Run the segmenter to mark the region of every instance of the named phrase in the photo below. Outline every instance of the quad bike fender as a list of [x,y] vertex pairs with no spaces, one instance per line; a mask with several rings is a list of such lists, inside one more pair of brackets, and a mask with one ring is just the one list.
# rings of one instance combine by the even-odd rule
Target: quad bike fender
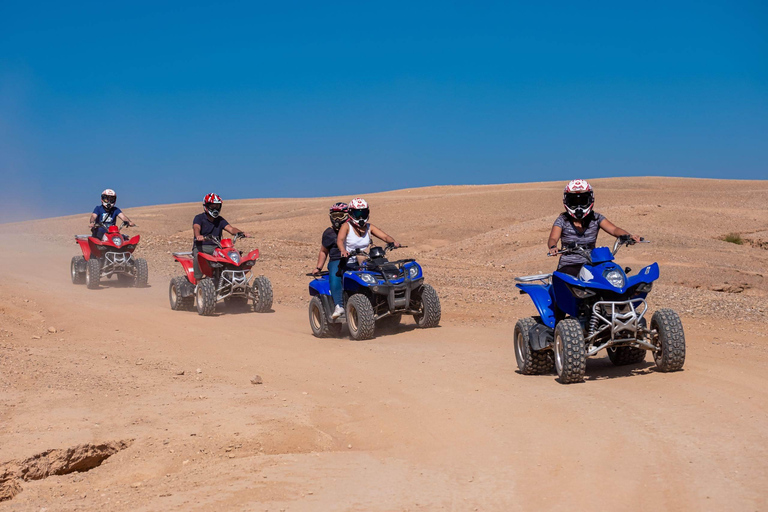
[[245,256],[246,257],[241,258],[241,264],[245,261],[256,260],[259,258],[260,254],[258,249],[251,251]]
[[128,240],[126,243],[126,244],[130,245],[134,245],[134,246],[138,244],[140,240],[140,235],[136,235]]
[[369,286],[360,276],[357,272],[348,271],[343,274],[343,288],[344,290],[352,293],[357,292],[360,288],[367,289]]
[[309,283],[309,290],[310,296],[323,295],[331,296],[330,287],[330,283],[327,277],[325,278],[315,279]]
[[524,283],[520,283],[515,286],[520,289],[522,293],[528,294],[536,307],[542,320],[545,325],[551,328],[555,328],[555,317],[554,306],[551,294],[551,286],[538,284]]
[[186,276],[189,282],[193,285],[197,284],[196,280],[194,276],[194,267],[192,258],[191,253],[186,254],[174,254],[174,259],[179,262],[182,266]]
[[85,260],[88,261],[90,258],[92,252],[89,239],[92,237],[86,235],[75,235],[76,242],[80,247],[83,254]]
[[631,287],[641,283],[650,283],[658,279],[660,275],[658,263],[654,263],[643,268],[635,275],[629,276],[627,279],[627,288],[631,288]]

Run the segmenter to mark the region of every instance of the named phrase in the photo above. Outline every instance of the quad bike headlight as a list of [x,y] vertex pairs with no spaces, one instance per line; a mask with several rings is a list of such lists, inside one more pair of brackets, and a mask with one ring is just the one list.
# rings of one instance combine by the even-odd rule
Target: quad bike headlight
[[366,283],[369,284],[376,284],[377,281],[376,281],[375,277],[370,274],[360,274],[361,279]]
[[605,279],[613,286],[617,288],[623,288],[625,281],[624,274],[619,269],[613,268],[615,269],[608,270],[604,275]]
[[409,268],[409,277],[413,279],[413,278],[417,277],[417,276],[419,272],[419,268],[414,265]]
[[229,251],[228,256],[234,263],[239,265],[240,260],[240,256],[239,252],[235,251]]
[[122,245],[123,241],[122,237],[120,236],[115,236],[113,237],[112,238],[112,242],[115,246],[119,247]]
[[569,284],[569,289],[576,298],[583,299],[595,295],[593,291],[583,288],[575,286],[570,286]]

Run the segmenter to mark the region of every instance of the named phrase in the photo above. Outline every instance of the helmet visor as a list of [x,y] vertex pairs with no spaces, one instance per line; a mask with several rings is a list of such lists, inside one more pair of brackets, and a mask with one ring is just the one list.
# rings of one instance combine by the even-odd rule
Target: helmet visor
[[221,207],[222,207],[221,203],[206,203],[206,208],[211,211],[221,212]]
[[566,205],[572,208],[580,207],[585,208],[593,203],[593,194],[590,192],[584,192],[582,193],[574,193],[566,194],[565,199]]
[[365,219],[369,217],[369,211],[368,207],[363,209],[351,209],[350,208],[349,213],[352,218],[356,220]]
[[335,211],[330,213],[330,217],[332,220],[336,220],[341,221],[345,220],[348,216],[347,212]]

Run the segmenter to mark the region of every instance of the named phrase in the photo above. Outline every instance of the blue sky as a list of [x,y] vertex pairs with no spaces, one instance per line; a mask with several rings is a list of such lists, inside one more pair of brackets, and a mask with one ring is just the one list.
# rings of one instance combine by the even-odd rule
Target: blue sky
[[0,181],[6,193],[0,222],[90,211],[104,187],[117,189],[120,207],[198,201],[211,190],[227,198],[345,195],[434,184],[480,184],[611,176],[660,175],[756,179],[768,178],[768,8],[766,2],[647,2],[628,6],[621,2],[81,2],[67,3],[13,2],[0,0]]

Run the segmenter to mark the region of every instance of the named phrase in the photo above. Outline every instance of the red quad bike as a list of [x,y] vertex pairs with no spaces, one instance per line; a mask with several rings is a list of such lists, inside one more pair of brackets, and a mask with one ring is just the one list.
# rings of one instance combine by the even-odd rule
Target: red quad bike
[[263,275],[256,277],[249,273],[259,257],[259,250],[254,250],[243,256],[242,252],[234,248],[235,242],[244,236],[239,233],[232,239],[222,239],[206,236],[206,240],[214,241],[217,246],[212,255],[200,251],[197,256],[200,269],[205,277],[199,281],[195,280],[192,252],[173,253],[174,258],[182,265],[186,275],[174,277],[170,283],[169,293],[170,305],[173,310],[192,310],[195,305],[199,315],[209,316],[213,314],[217,303],[223,299],[228,306],[246,306],[251,299],[254,312],[267,312],[271,310],[273,299],[272,288],[269,279]]
[[[71,263],[71,279],[73,284],[85,284],[90,289],[98,289],[101,278],[109,278],[115,274],[120,283],[128,284],[138,287],[146,287],[148,280],[148,266],[146,260],[142,258],[133,258],[133,253],[140,240],[139,234],[131,238],[120,233],[120,229],[116,226],[109,226],[103,240],[89,235],[75,235],[76,241],[80,246],[83,256],[73,256]],[[127,227],[129,223],[123,222],[121,228]],[[99,223],[95,227],[106,227]]]

